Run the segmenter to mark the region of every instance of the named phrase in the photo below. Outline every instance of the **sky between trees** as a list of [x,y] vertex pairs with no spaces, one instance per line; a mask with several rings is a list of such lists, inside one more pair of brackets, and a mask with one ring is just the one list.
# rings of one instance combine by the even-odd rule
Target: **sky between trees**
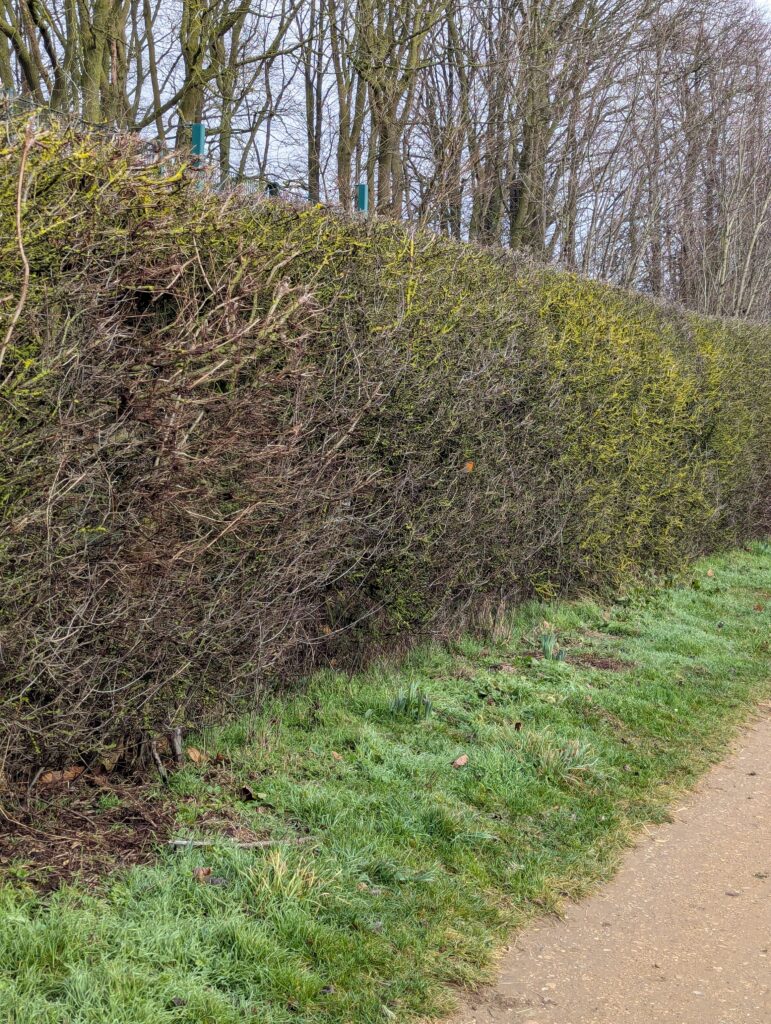
[[712,313],[768,318],[771,312],[771,19],[766,6],[742,0],[366,0],[0,0],[0,80],[5,88],[92,121],[144,132],[171,146],[188,143],[190,122],[206,123],[213,179],[274,181],[311,199],[351,208],[357,182],[368,182],[375,211],[417,222],[455,238],[528,249],[537,256]]

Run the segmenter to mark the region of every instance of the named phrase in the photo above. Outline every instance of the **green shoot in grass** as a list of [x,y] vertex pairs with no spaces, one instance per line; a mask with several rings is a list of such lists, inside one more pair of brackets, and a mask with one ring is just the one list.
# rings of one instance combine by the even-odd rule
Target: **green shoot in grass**
[[432,710],[432,700],[422,692],[417,683],[413,683],[405,689],[400,689],[391,702],[390,709],[395,716],[409,718],[415,721],[420,721],[429,717]]
[[557,661],[561,662],[565,660],[566,654],[565,650],[559,646],[558,639],[555,633],[545,633],[540,636],[541,650],[542,654],[545,660],[550,661]]

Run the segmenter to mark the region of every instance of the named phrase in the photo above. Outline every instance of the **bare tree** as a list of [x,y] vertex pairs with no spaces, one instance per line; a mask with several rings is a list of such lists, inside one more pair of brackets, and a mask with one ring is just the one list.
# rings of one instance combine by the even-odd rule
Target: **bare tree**
[[756,317],[771,316],[771,21],[747,0],[557,0],[0,0],[0,81],[4,89],[92,121],[150,134],[186,146],[191,122],[204,120],[219,180],[253,178],[301,190],[311,202],[336,202],[349,211],[356,182],[368,182],[375,212],[417,221],[451,237],[519,248],[620,284],[663,295],[705,312]]

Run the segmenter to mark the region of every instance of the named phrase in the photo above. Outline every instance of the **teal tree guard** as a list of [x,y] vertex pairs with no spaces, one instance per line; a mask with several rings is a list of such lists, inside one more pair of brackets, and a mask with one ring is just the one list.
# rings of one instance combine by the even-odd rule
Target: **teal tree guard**
[[192,154],[196,157],[195,164],[196,168],[202,169],[203,165],[203,159],[205,155],[205,126],[198,122],[191,125],[192,133]]
[[197,122],[191,124],[191,138],[193,159],[192,164],[193,169],[199,171],[200,175],[198,176],[197,189],[201,190],[204,186],[204,181],[203,172],[205,168],[205,128],[202,123]]

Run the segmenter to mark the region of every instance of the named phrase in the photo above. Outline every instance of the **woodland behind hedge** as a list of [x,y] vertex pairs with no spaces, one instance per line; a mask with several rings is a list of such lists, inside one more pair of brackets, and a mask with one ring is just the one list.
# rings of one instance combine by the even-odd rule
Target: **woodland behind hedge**
[[149,159],[137,141],[11,122],[0,145],[0,504],[0,766],[8,778],[29,776],[37,767],[134,758],[143,741],[256,702],[267,687],[294,681],[316,664],[350,665],[406,640],[494,620],[507,603],[527,597],[614,590],[655,574],[674,572],[698,555],[769,531],[771,524],[771,326],[705,319],[512,254],[453,242],[387,221],[346,218],[322,208],[215,194],[180,164]]

